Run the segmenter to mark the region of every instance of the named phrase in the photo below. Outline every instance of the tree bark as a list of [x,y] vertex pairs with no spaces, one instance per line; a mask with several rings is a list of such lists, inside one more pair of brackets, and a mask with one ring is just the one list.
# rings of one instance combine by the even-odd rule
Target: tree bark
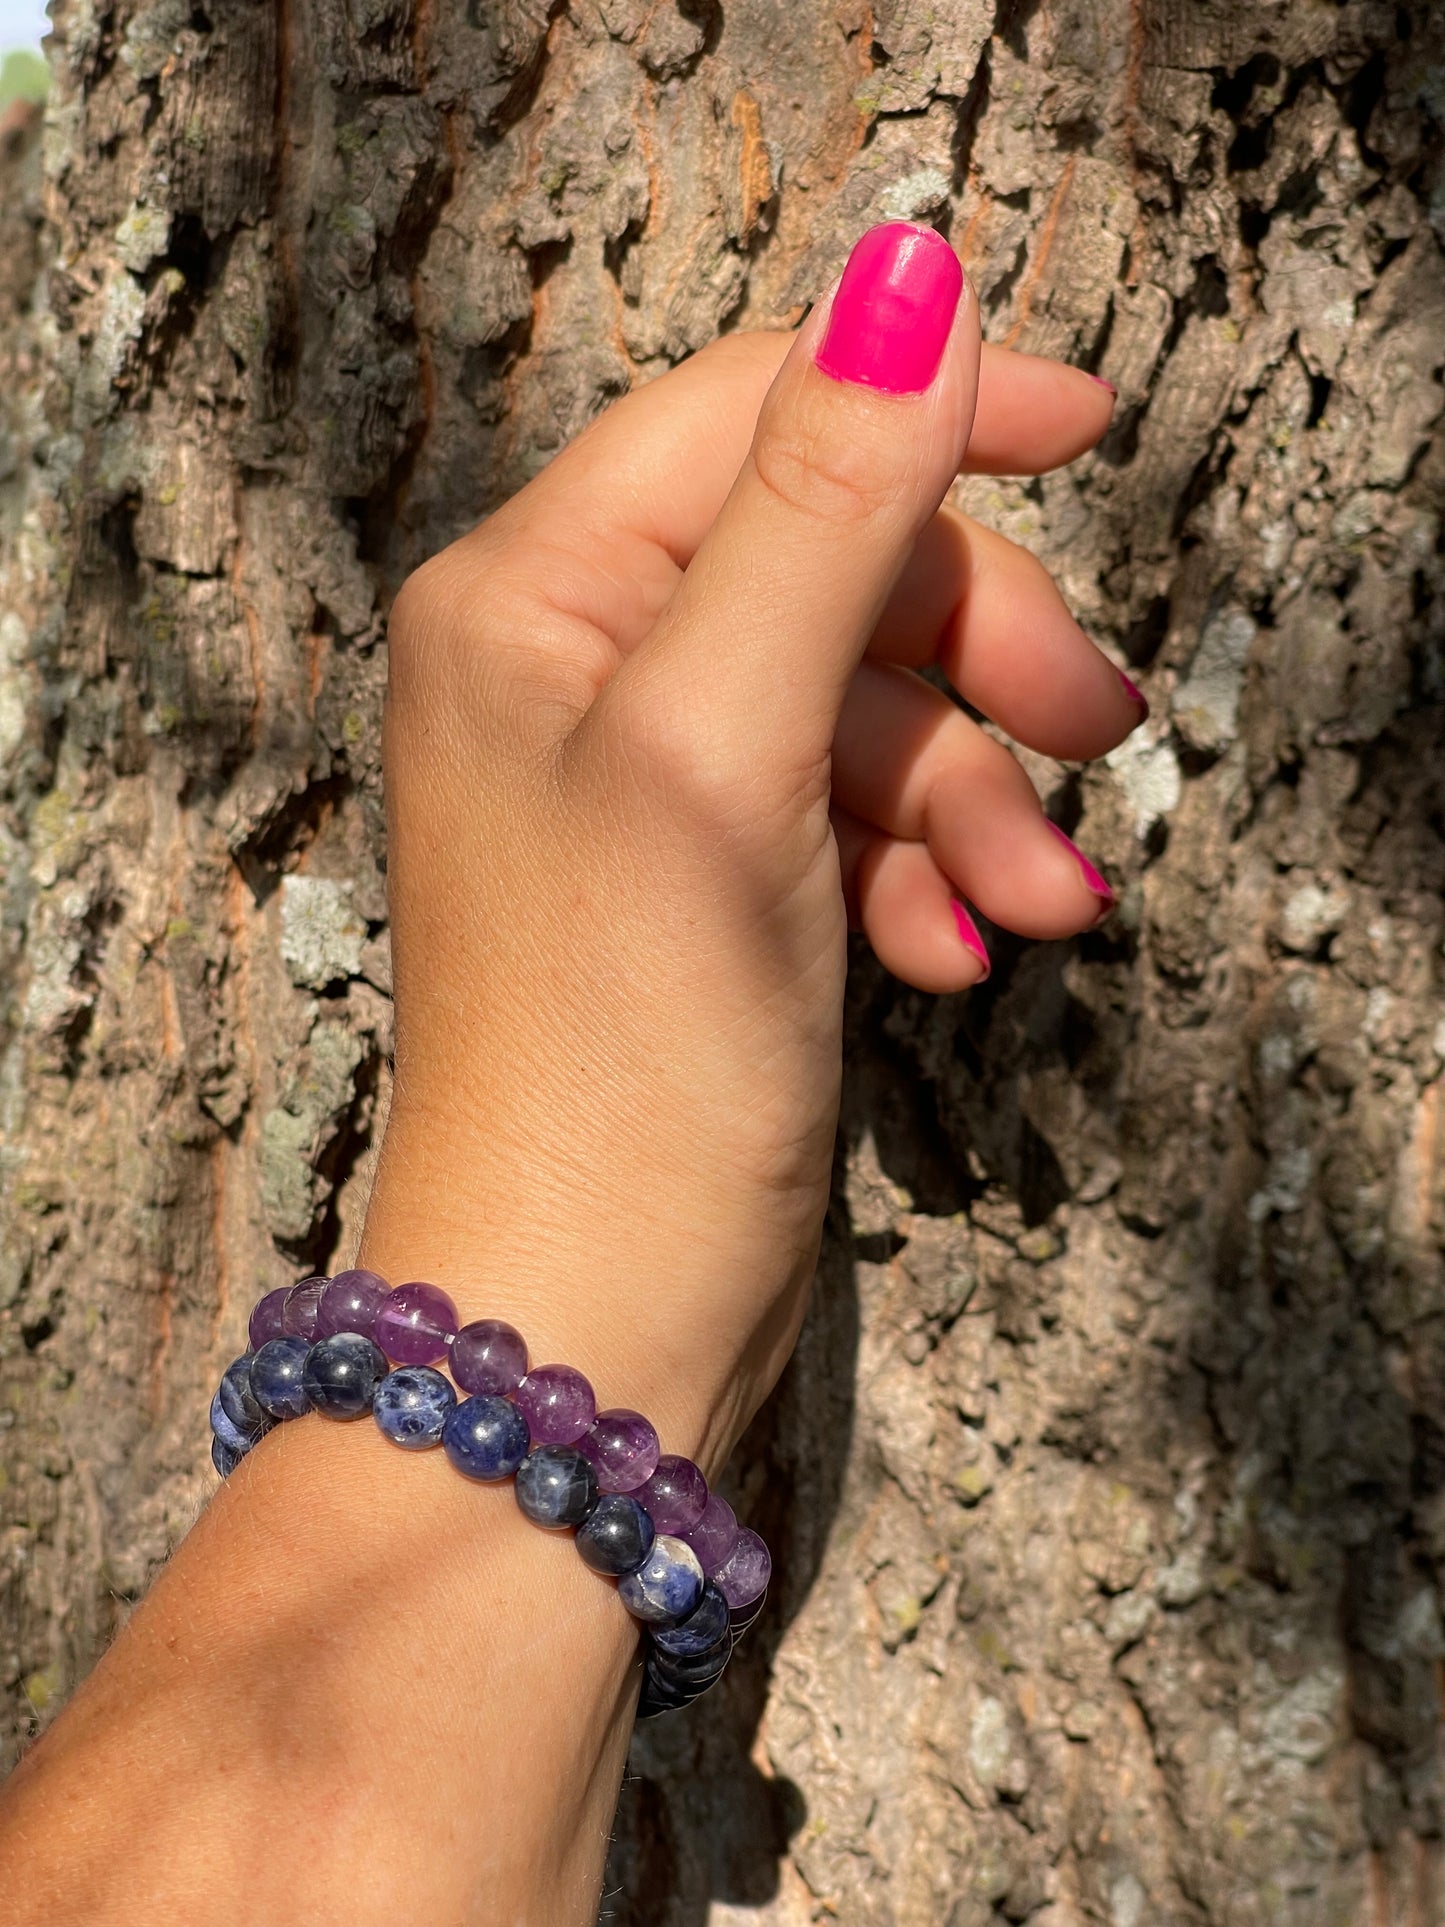
[[1077,838],[1123,887],[1120,914],[1074,945],[995,944],[993,979],[970,997],[928,999],[853,956],[845,1113],[818,1289],[798,1357],[734,1463],[733,1495],[776,1548],[775,1601],[723,1689],[691,1716],[640,1730],[618,1820],[605,1918],[670,1927],[729,1922],[1439,1927],[1445,1916],[1440,1714],[1445,1536],[1445,1288],[1440,1167],[1445,435],[1445,17],[1425,0],[1130,0],[383,0],[58,0],[43,153],[22,109],[0,131],[0,1414],[0,1649],[11,1759],[93,1661],[211,1489],[203,1415],[256,1292],[351,1253],[387,1099],[390,1013],[378,754],[386,605],[406,571],[518,488],[605,403],[728,329],[794,323],[871,220],[921,218],[949,232],[976,281],[989,338],[1097,368],[1121,390],[1116,424],[1096,454],[1041,482],[967,480],[956,499],[1044,559],[1087,628],[1147,682],[1154,718],[1097,769],[1024,761]]

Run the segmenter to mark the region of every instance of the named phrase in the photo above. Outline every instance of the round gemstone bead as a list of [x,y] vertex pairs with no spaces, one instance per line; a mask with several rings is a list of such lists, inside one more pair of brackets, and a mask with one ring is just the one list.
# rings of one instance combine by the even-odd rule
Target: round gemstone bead
[[327,1417],[340,1420],[356,1419],[371,1409],[376,1387],[387,1371],[386,1359],[374,1342],[358,1333],[342,1332],[317,1341],[308,1351],[303,1368],[303,1388],[314,1409]]
[[677,1658],[688,1658],[721,1650],[731,1651],[731,1640],[728,1608],[726,1601],[714,1582],[708,1579],[703,1585],[698,1604],[689,1616],[675,1625],[652,1629],[652,1643],[659,1651]]
[[315,1275],[302,1280],[292,1287],[283,1303],[282,1330],[284,1335],[300,1337],[312,1343],[317,1336],[317,1317],[320,1300],[330,1281],[325,1276]]
[[649,1656],[649,1669],[655,1682],[666,1688],[695,1697],[715,1683],[726,1669],[731,1656],[730,1645],[711,1654],[679,1658],[656,1652]]
[[731,1506],[716,1493],[710,1493],[704,1510],[696,1525],[682,1535],[697,1554],[705,1574],[710,1578],[730,1556],[736,1544],[739,1530],[735,1514]]
[[452,1386],[442,1374],[429,1367],[403,1366],[386,1374],[377,1385],[371,1410],[379,1428],[389,1440],[407,1449],[422,1450],[441,1442],[445,1422],[458,1401]]
[[376,1273],[362,1269],[352,1269],[338,1273],[330,1280],[321,1296],[317,1313],[315,1335],[318,1339],[344,1332],[355,1332],[372,1339],[377,1314],[389,1291],[388,1283]]
[[637,1716],[639,1720],[652,1718],[666,1712],[683,1709],[690,1704],[695,1695],[683,1692],[666,1685],[658,1679],[650,1665],[645,1671]]
[[767,1595],[765,1591],[751,1604],[730,1614],[732,1635],[735,1641],[743,1636],[760,1615],[766,1603]]
[[655,1689],[685,1696],[685,1703],[698,1696],[716,1683],[728,1666],[732,1651],[732,1642],[728,1641],[709,1653],[682,1657],[671,1656],[654,1648],[648,1655],[647,1668]]
[[578,1447],[592,1462],[601,1492],[633,1492],[650,1478],[658,1463],[659,1441],[655,1429],[644,1416],[627,1408],[613,1408],[598,1414],[590,1428],[578,1442]]
[[283,1318],[284,1304],[291,1287],[281,1287],[266,1294],[258,1300],[251,1314],[248,1329],[249,1349],[254,1352],[271,1339],[283,1335]]
[[645,1621],[663,1624],[674,1623],[689,1616],[699,1603],[705,1578],[695,1552],[678,1537],[658,1533],[642,1565],[619,1580],[618,1594],[629,1612]]
[[303,1371],[309,1347],[305,1339],[295,1336],[284,1336],[267,1342],[252,1358],[250,1375],[252,1392],[263,1411],[273,1418],[283,1420],[302,1416],[311,1408],[303,1383]]
[[251,1355],[243,1354],[228,1366],[221,1380],[217,1397],[226,1416],[240,1431],[250,1431],[265,1424],[266,1417],[251,1388]]
[[658,1533],[684,1534],[697,1524],[706,1506],[709,1490],[703,1473],[690,1459],[677,1455],[662,1455],[653,1474],[636,1494],[648,1510]]
[[450,1368],[456,1383],[469,1393],[502,1396],[513,1394],[527,1372],[528,1356],[525,1340],[512,1326],[500,1320],[484,1319],[463,1326],[452,1347]]
[[662,1711],[679,1710],[690,1704],[695,1695],[691,1690],[668,1679],[663,1669],[653,1663],[653,1656],[648,1653],[644,1668],[643,1690],[639,1710],[639,1718]]
[[509,1401],[495,1396],[474,1395],[458,1403],[444,1421],[442,1444],[453,1465],[467,1476],[479,1481],[499,1481],[513,1475],[526,1457],[529,1444],[527,1424],[523,1414]]
[[432,1365],[445,1358],[458,1330],[458,1314],[450,1295],[430,1283],[416,1281],[399,1285],[386,1296],[377,1312],[373,1336],[377,1344],[397,1364]]
[[553,1364],[535,1368],[524,1377],[515,1391],[514,1400],[526,1419],[531,1436],[536,1443],[573,1444],[582,1438],[596,1417],[595,1399],[591,1385],[581,1373],[566,1365]]
[[223,1406],[219,1390],[213,1399],[210,1411],[210,1428],[213,1436],[233,1452],[242,1455],[254,1445],[268,1428],[269,1422],[259,1412],[255,1426],[237,1426]]
[[244,1455],[227,1446],[219,1436],[213,1436],[211,1448],[212,1463],[219,1475],[223,1478],[228,1477]]
[[576,1546],[584,1561],[594,1570],[619,1577],[638,1569],[651,1550],[655,1534],[652,1523],[645,1509],[634,1496],[627,1494],[606,1494],[601,1496],[576,1532]]
[[592,1464],[575,1447],[542,1445],[529,1453],[517,1470],[515,1491],[518,1505],[527,1517],[549,1530],[580,1525],[598,1499],[598,1487]]
[[766,1591],[771,1573],[771,1559],[767,1546],[757,1533],[748,1528],[740,1528],[732,1554],[711,1576],[733,1612],[740,1612],[754,1604]]

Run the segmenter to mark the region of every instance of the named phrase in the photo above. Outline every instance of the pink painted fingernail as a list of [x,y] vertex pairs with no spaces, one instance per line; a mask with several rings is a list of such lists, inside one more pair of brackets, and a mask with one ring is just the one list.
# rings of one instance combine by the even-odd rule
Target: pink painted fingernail
[[934,230],[894,221],[871,229],[854,246],[835,294],[824,338],[816,354],[816,366],[834,378],[898,395],[925,391],[936,374],[948,340],[963,284],[962,266],[947,241]]
[[979,959],[982,965],[982,972],[976,982],[983,982],[990,975],[991,963],[987,951],[977,929],[963,903],[956,899],[950,899],[960,938],[965,947]]
[[1101,900],[1101,907],[1095,919],[1096,924],[1111,912],[1117,901],[1115,893],[1100,873],[1084,854],[1058,826],[1046,817],[1045,826],[1050,832],[1069,852],[1077,863],[1084,882],[1090,892]]
[[1097,374],[1089,373],[1089,378],[1109,392],[1111,396],[1117,397],[1117,387],[1111,382]]
[[1122,670],[1116,670],[1119,680],[1130,699],[1142,707],[1146,718],[1150,712],[1150,707],[1146,696]]

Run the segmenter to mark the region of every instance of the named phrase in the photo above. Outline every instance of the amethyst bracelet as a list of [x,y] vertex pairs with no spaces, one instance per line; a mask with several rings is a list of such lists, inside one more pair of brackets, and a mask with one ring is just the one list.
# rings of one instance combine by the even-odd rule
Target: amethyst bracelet
[[459,1328],[456,1306],[443,1290],[421,1281],[395,1287],[368,1270],[349,1270],[330,1278],[314,1276],[262,1296],[249,1317],[249,1350],[227,1367],[211,1405],[212,1461],[223,1478],[276,1423],[314,1411],[338,1420],[371,1414],[385,1436],[405,1450],[441,1447],[458,1471],[482,1483],[514,1478],[518,1507],[545,1530],[571,1530],[585,1563],[617,1581],[618,1594],[647,1634],[640,1718],[687,1705],[721,1676],[736,1642],[763,1607],[772,1563],[765,1545],[708,1486],[702,1471],[688,1458],[661,1454],[657,1432],[641,1414],[620,1407],[598,1413],[592,1387],[576,1369],[559,1363],[532,1367],[522,1335],[503,1321],[483,1319]]

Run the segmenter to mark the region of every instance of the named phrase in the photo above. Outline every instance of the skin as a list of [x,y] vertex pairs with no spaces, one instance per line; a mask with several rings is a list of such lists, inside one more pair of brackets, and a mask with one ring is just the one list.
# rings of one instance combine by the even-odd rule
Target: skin
[[[964,991],[984,967],[957,934],[956,892],[1022,935],[1059,939],[1091,926],[1102,908],[1011,755],[915,672],[929,663],[1014,738],[1060,758],[1093,758],[1120,742],[1143,714],[1030,555],[939,504],[960,470],[1031,474],[1073,459],[1105,432],[1113,396],[1076,370],[980,347],[976,305],[966,283],[940,370],[925,393],[902,397],[838,381],[814,366],[831,292],[796,333],[729,337],[612,407],[508,505],[409,579],[393,611],[385,744],[397,1023],[396,1090],[359,1261],[394,1279],[429,1277],[453,1292],[463,1316],[501,1315],[527,1333],[534,1360],[578,1363],[607,1402],[648,1411],[665,1443],[716,1473],[793,1350],[813,1272],[834,1151],[847,926],[861,927],[888,968],[925,991]],[[309,1420],[271,1434],[220,1490],[122,1634],[0,1795],[0,1885],[15,1922],[257,1921],[591,1924],[640,1676],[635,1628],[568,1543],[529,1527],[506,1488],[472,1487],[432,1455],[395,1452],[374,1430]]]

